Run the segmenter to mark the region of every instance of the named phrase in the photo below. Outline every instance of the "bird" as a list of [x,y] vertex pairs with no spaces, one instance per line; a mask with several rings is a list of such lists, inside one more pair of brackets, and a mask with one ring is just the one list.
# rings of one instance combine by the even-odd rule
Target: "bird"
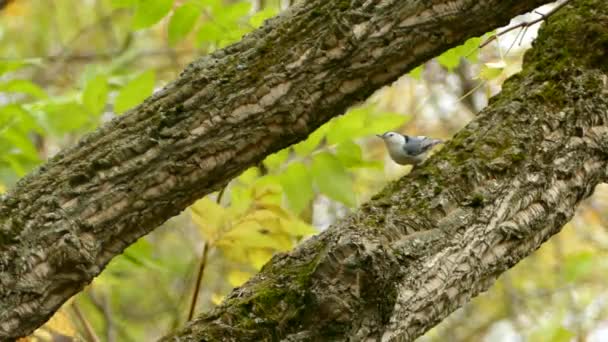
[[438,144],[443,143],[443,140],[422,136],[413,136],[403,135],[396,132],[388,131],[381,135],[377,134],[376,136],[383,139],[392,160],[398,164],[403,165],[415,165],[421,163],[432,148]]

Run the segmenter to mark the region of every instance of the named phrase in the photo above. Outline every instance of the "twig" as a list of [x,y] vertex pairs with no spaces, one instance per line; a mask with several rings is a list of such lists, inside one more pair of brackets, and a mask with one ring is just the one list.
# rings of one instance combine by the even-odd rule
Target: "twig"
[[[190,321],[193,317],[195,308],[197,303],[200,287],[206,266],[208,253],[210,245],[207,239],[203,246],[203,252],[199,266],[196,283],[193,294],[189,312],[187,321]],[[227,187],[226,183],[220,190],[217,196],[216,201],[217,205],[221,205],[221,201]]]
[[197,279],[192,299],[188,316],[188,322],[193,318],[194,312],[198,298],[198,294],[200,289],[201,282],[204,275],[204,271],[206,266],[209,247],[208,241],[205,241],[203,248],[203,253],[201,259],[197,276]]
[[92,342],[98,342],[100,341],[96,334],[95,333],[91,325],[82,313],[76,303],[77,302],[73,302],[71,306],[76,316],[80,322],[84,330],[86,338],[87,341]]
[[547,19],[556,12],[563,7],[568,4],[571,0],[565,0],[560,4],[556,5],[552,10],[545,14],[535,11],[534,13],[540,15],[540,18],[530,21],[526,21],[506,29],[503,31],[495,34],[481,44],[480,44],[479,48],[482,48],[498,38],[498,37],[503,35],[509,32],[519,28],[523,28],[526,30],[531,26],[539,22]]

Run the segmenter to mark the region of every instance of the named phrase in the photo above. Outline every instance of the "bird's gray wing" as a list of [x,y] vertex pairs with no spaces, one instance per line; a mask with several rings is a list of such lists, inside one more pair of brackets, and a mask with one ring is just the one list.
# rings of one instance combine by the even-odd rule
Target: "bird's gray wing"
[[409,155],[416,156],[426,152],[436,145],[442,142],[441,140],[427,137],[408,137],[408,143],[404,147],[405,152]]

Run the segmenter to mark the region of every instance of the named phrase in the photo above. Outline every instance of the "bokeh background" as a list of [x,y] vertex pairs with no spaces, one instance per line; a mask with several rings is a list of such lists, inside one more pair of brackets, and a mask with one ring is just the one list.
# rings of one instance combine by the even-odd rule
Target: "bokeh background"
[[[478,48],[490,35],[474,38],[413,70],[389,87],[382,88],[367,101],[321,127],[305,141],[268,157],[264,162],[234,179],[224,191],[203,198],[116,257],[99,277],[66,304],[47,324],[23,340],[151,341],[184,324],[190,315],[211,309],[231,290],[248,279],[276,252],[290,250],[295,244],[352,212],[386,184],[408,173],[411,168],[396,165],[388,159],[384,146],[374,135],[389,130],[448,139],[488,103],[488,98],[500,91],[502,81],[520,69],[522,56],[534,38],[538,25],[508,33],[483,48]],[[177,0],[0,0],[0,193],[11,187],[18,179],[56,153],[105,122],[124,113],[177,76],[190,61],[232,43],[293,4],[289,1]],[[578,211],[574,219],[558,234],[528,258],[500,277],[496,284],[422,337],[420,341],[608,341],[607,232],[608,191],[603,184]],[[539,18],[533,13],[513,19],[512,24]],[[551,5],[538,9],[542,14],[552,9]]]

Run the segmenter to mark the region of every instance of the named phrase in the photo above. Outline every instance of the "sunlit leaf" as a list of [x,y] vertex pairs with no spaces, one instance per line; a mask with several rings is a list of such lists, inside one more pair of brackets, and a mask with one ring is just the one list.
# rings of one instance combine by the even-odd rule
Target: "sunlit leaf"
[[419,66],[412,70],[408,73],[408,76],[412,77],[413,79],[420,80],[420,79],[424,65],[419,65]]
[[86,109],[80,104],[74,101],[75,102],[55,103],[51,102],[41,107],[41,109],[45,115],[45,120],[46,124],[53,133],[57,135],[62,135],[66,133],[76,131],[91,123],[91,119],[87,113]]
[[33,335],[38,337],[45,336],[47,332],[51,338],[50,340],[59,340],[59,336],[66,338],[77,338],[77,331],[68,312],[67,307],[70,304],[66,304],[60,309],[42,326],[35,331],[34,331]]
[[259,176],[259,169],[255,167],[251,167],[245,171],[237,178],[239,182],[240,182],[246,185],[251,185]]
[[193,28],[200,13],[200,9],[195,5],[191,3],[186,3],[175,10],[173,15],[170,20],[168,28],[168,36],[170,44],[175,44],[186,36]]
[[82,99],[83,105],[91,114],[95,115],[99,115],[103,110],[105,106],[109,91],[107,81],[107,77],[102,75],[98,75],[87,82],[83,92]]
[[17,104],[8,104],[8,105],[0,107],[0,131],[2,128],[17,127],[25,133],[29,132],[30,130],[39,133],[43,135],[44,131],[34,116],[22,106]]
[[282,186],[290,208],[298,215],[311,201],[314,195],[312,188],[312,175],[305,165],[299,162],[291,162],[280,177],[280,182]]
[[5,73],[20,69],[21,68],[28,65],[40,65],[40,58],[30,58],[28,59],[6,60],[0,60],[0,75],[3,75]]
[[309,154],[315,150],[319,145],[321,141],[325,136],[329,128],[330,122],[320,127],[307,137],[307,139],[293,146],[293,148],[299,156],[305,156]]
[[253,249],[248,252],[248,260],[251,265],[257,270],[260,270],[271,258],[273,254],[271,250],[267,249]]
[[402,125],[410,119],[410,117],[402,114],[390,112],[376,112],[371,116],[367,118],[366,127],[366,135],[371,136],[377,134],[381,134],[387,131],[395,129]]
[[157,261],[153,260],[154,247],[151,242],[144,238],[138,240],[127,248],[124,251],[122,255],[127,258],[130,262],[135,263],[141,266],[148,267],[154,269],[163,269]]
[[555,329],[551,335],[551,337],[548,341],[557,342],[567,342],[572,341],[572,339],[575,335],[575,334],[561,325],[560,325],[555,328]]
[[352,139],[366,134],[366,117],[370,114],[371,108],[367,106],[361,106],[352,109],[345,115],[331,121],[331,125],[328,129],[327,138],[329,144],[337,144],[346,141],[352,140]]
[[271,175],[267,175],[257,179],[253,188],[253,197],[255,201],[258,206],[263,205],[280,205],[282,201],[282,189],[277,176]]
[[209,42],[216,43],[222,39],[225,32],[215,23],[210,21],[207,21],[200,25],[200,27],[196,35],[199,43]]
[[250,23],[253,27],[257,27],[261,25],[264,21],[265,20],[274,16],[278,13],[278,9],[276,7],[268,6],[267,7],[260,11],[254,14],[250,19]]
[[581,252],[576,254],[566,255],[564,267],[565,277],[567,281],[576,281],[590,274],[594,269],[596,263],[596,259],[594,254],[589,252]]
[[111,0],[110,3],[113,8],[133,7],[137,5],[138,1],[139,0]]
[[242,247],[255,248],[270,248],[278,250],[287,250],[291,247],[290,243],[277,238],[277,236],[272,236],[266,227],[255,221],[247,220],[236,225],[226,233],[222,235],[221,239],[217,241],[217,245],[221,247],[226,247],[233,248],[237,245]]
[[250,206],[253,200],[252,188],[248,187],[235,185],[230,185],[230,212],[236,214],[245,212]]
[[37,98],[46,98],[47,96],[46,92],[41,88],[37,85],[28,80],[18,79],[14,79],[0,84],[0,92],[7,92],[22,93],[30,95]]
[[346,167],[352,167],[361,165],[363,160],[361,147],[357,144],[351,141],[345,141],[337,146],[336,155],[342,164]]
[[211,296],[211,302],[216,305],[218,305],[224,300],[225,296],[226,295],[222,295],[215,293],[214,292]]
[[173,4],[173,0],[137,0],[137,3],[135,7],[135,15],[133,19],[133,29],[139,29],[145,28],[155,24],[168,14],[171,9]]
[[286,226],[288,231],[292,236],[297,237],[306,237],[318,233],[318,231],[315,227],[300,220],[293,220],[284,226]]
[[453,48],[445,52],[437,58],[437,61],[443,66],[450,71],[457,67],[459,65],[461,58],[465,58],[474,63],[477,61],[478,52],[479,48],[478,47],[482,39],[478,37],[475,37],[468,40],[463,44],[459,46]]
[[263,162],[266,167],[270,169],[276,169],[285,162],[289,155],[289,150],[290,149],[286,148],[268,156]]
[[0,194],[4,193],[5,191],[6,193],[6,188],[4,184],[0,183]]
[[251,7],[251,1],[239,1],[224,7],[220,10],[214,12],[214,17],[217,22],[221,25],[225,25],[233,23],[249,14]]
[[202,234],[204,239],[213,240],[217,238],[219,231],[223,226],[227,219],[226,214],[226,210],[215,202],[206,197],[197,201],[192,205],[190,207],[191,215],[194,222],[197,226]]
[[155,75],[154,71],[148,71],[141,74],[129,82],[121,89],[116,98],[114,106],[115,113],[121,113],[141,103],[145,99],[152,94],[154,87],[155,79]]
[[321,153],[314,156],[313,160],[312,171],[315,183],[319,190],[326,195],[331,198],[352,207],[356,204],[355,195],[353,191],[353,183],[351,177],[336,157],[328,153]]
[[251,273],[237,270],[233,270],[229,272],[228,277],[228,281],[232,287],[237,287],[241,285],[247,281],[252,275]]
[[503,61],[496,62],[489,62],[484,64],[481,69],[479,73],[478,78],[484,80],[491,80],[496,78],[501,75],[507,64]]
[[16,130],[8,130],[0,137],[5,140],[11,143],[13,147],[19,150],[22,155],[33,161],[38,161],[39,159],[37,150],[32,141],[24,134]]

